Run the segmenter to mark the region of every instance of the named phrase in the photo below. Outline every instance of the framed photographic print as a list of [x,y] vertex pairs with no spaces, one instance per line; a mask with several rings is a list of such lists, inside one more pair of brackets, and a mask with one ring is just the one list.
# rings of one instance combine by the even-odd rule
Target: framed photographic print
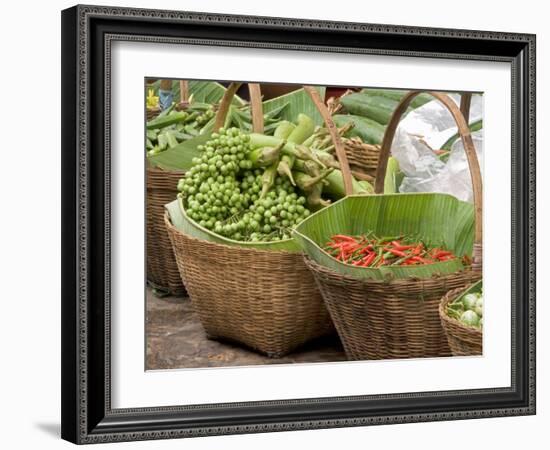
[[62,184],[63,188],[62,371],[62,437],[77,444],[535,414],[535,35],[75,5],[62,12]]

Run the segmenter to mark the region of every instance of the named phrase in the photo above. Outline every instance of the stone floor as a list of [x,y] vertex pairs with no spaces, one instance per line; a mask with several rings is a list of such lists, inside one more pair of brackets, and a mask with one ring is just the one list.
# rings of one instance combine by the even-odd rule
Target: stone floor
[[147,294],[147,370],[163,369],[236,366],[242,366],[266,364],[280,364],[343,361],[347,360],[337,336],[317,340],[282,358],[274,359],[258,354],[245,348],[230,344],[207,339],[196,314],[193,310],[188,298],[165,297],[157,298],[149,288]]

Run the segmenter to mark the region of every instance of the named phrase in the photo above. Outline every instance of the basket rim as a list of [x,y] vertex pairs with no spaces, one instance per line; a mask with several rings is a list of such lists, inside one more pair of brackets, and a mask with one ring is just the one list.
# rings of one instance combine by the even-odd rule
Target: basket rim
[[175,175],[184,175],[186,172],[182,170],[166,170],[159,167],[153,166],[149,164],[148,164],[146,168],[147,172],[159,173]]
[[445,309],[448,304],[455,299],[461,294],[471,287],[471,284],[465,287],[454,289],[446,293],[442,298],[439,305],[439,315],[442,321],[443,321],[461,329],[463,331],[471,334],[472,335],[482,337],[483,335],[483,328],[478,328],[468,325],[464,324],[458,320],[450,317],[446,314]]
[[[177,200],[180,210],[185,216],[188,221],[195,227],[199,229],[206,234],[214,236],[218,238],[234,244],[233,247],[237,246],[243,248],[255,248],[261,250],[257,247],[249,244],[268,245],[274,243],[272,242],[260,241],[256,243],[248,241],[239,241],[222,236],[218,235],[213,231],[206,228],[198,223],[188,215],[186,210],[183,204],[183,199],[179,197],[175,200]],[[290,238],[277,241],[279,243],[292,242],[296,243],[295,239],[291,236]],[[288,252],[299,254],[303,252],[302,251],[297,244],[296,246],[296,250],[292,251],[289,250]],[[286,250],[263,250],[266,251],[278,251],[283,252]]]
[[[298,230],[298,227],[303,223],[318,215],[324,214],[330,208],[336,205],[347,201],[354,198],[367,198],[372,197],[371,195],[353,194],[344,197],[319,210],[312,213],[301,222],[292,231],[292,235],[297,234],[298,235],[320,249],[324,254],[332,258],[340,265],[346,265],[346,263],[339,261],[331,255],[320,245],[315,242],[315,241],[305,234]],[[458,200],[458,198],[450,194],[436,192],[432,193],[420,192],[410,192],[408,193],[376,194],[376,197],[386,197],[407,196],[411,197],[423,195],[439,195],[453,198]]]
[[320,264],[319,264],[307,255],[308,254],[303,253],[303,257],[307,266],[314,271],[327,274],[338,278],[343,282],[358,282],[367,285],[373,285],[406,284],[410,282],[417,282],[439,280],[443,280],[454,277],[458,274],[465,273],[476,273],[469,267],[465,267],[464,270],[459,271],[449,274],[438,274],[436,273],[427,278],[419,278],[415,277],[403,278],[389,278],[383,279],[355,278],[349,275],[342,274]]
[[220,247],[233,250],[237,250],[244,251],[252,253],[261,254],[266,254],[283,255],[287,256],[292,255],[301,256],[301,252],[296,252],[280,250],[264,250],[251,247],[233,246],[229,245],[197,238],[181,231],[174,226],[171,221],[169,215],[167,211],[165,211],[164,216],[165,225],[167,226],[169,230],[175,232],[173,233],[179,234],[192,241],[203,244],[211,245],[214,247]]

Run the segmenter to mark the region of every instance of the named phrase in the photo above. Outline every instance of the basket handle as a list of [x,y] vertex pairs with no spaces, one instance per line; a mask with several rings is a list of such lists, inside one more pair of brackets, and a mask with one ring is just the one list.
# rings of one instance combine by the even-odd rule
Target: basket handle
[[[263,112],[260,85],[257,83],[248,83],[248,87],[250,96],[251,111],[253,132],[258,133],[263,133],[264,129]],[[220,102],[219,108],[216,115],[214,129],[217,130],[224,125],[233,97],[243,83],[232,82],[226,90]]]
[[461,95],[460,104],[460,110],[465,119],[467,123],[469,123],[470,109],[471,105],[472,93],[467,92],[463,92]]
[[380,162],[376,172],[375,189],[375,193],[380,193],[383,191],[384,177],[387,167],[387,162],[392,144],[400,119],[407,109],[412,100],[421,93],[427,93],[443,104],[451,114],[456,122],[461,139],[465,150],[470,171],[473,190],[474,204],[474,213],[475,227],[472,270],[481,270],[482,258],[482,180],[480,168],[476,152],[467,122],[460,109],[456,104],[447,94],[431,91],[413,91],[406,94],[401,100],[397,106],[386,128],[380,151]]
[[340,165],[340,169],[342,173],[343,182],[346,195],[352,195],[353,191],[352,176],[344,145],[329,111],[316,88],[312,86],[304,86],[304,89],[309,95],[323,119],[328,130],[335,148],[335,152]]
[[180,80],[180,103],[184,103],[188,102],[189,97],[189,93],[188,80]]

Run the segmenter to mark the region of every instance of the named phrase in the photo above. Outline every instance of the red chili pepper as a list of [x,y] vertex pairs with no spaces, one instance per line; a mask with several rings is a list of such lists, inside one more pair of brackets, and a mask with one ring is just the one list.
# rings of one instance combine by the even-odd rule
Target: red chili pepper
[[373,262],[377,255],[375,252],[371,253],[367,256],[363,258],[363,266],[368,266]]
[[411,258],[411,261],[418,262],[423,264],[427,264],[431,263],[427,260],[418,256],[415,256]]
[[407,250],[409,250],[415,248],[415,246],[413,245],[403,245],[398,241],[392,241],[391,244],[392,245],[394,249],[402,251]]
[[332,236],[332,240],[336,242],[341,242],[343,241],[356,243],[356,242],[355,238],[348,236],[339,234],[337,235]]
[[396,248],[388,248],[387,251],[397,256],[401,257],[405,257],[407,256],[403,251],[395,249]]
[[414,248],[413,253],[414,255],[418,255],[422,252],[423,246],[423,245],[424,244],[420,243]]

